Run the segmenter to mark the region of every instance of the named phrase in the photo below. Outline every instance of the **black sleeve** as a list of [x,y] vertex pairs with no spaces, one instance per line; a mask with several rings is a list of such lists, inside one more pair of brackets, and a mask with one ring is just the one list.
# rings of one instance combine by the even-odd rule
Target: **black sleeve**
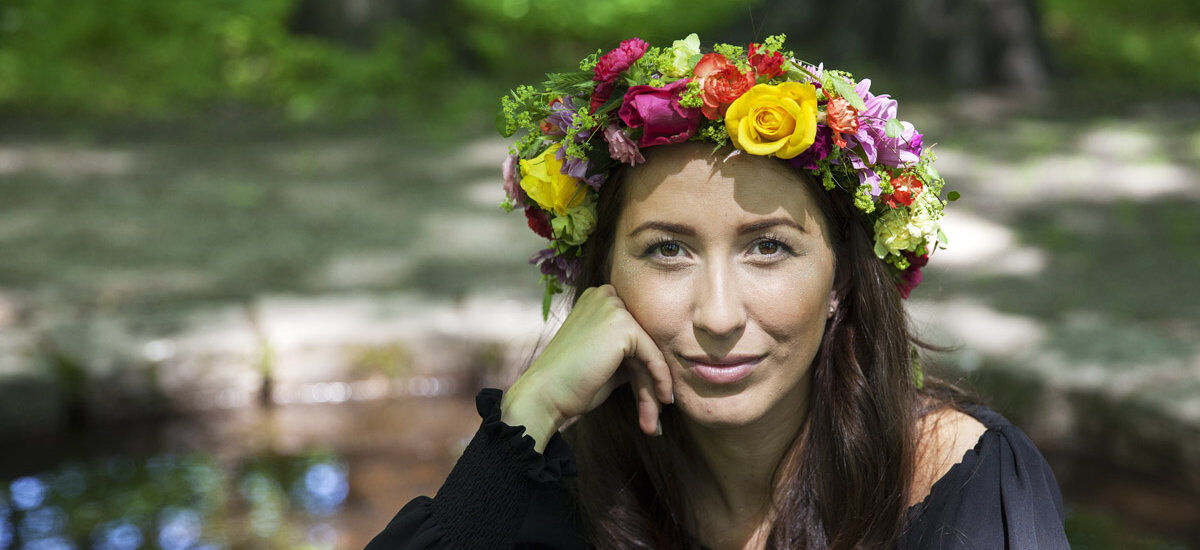
[[[533,438],[524,434],[524,426],[510,426],[500,421],[501,390],[484,387],[476,397],[477,409],[483,420],[480,427],[435,497],[420,496],[407,503],[383,530],[367,545],[366,550],[419,549],[509,549],[518,544],[522,529],[539,531],[539,526],[526,522],[532,501],[551,495],[561,499],[562,493],[557,483],[562,477],[576,475],[575,464],[569,448],[558,433],[553,434],[542,454],[535,452]],[[556,510],[562,517],[545,517],[545,507],[539,500],[532,506],[538,513],[539,522],[547,522],[547,527],[562,530],[562,525],[569,525],[570,509]]]
[[907,550],[929,549],[950,550],[987,549],[1030,550],[1069,550],[1070,546],[1064,532],[1065,515],[1060,490],[1048,464],[1032,442],[1019,428],[1004,421],[1001,425],[992,425],[975,446],[948,475],[937,482],[919,515],[898,547]]

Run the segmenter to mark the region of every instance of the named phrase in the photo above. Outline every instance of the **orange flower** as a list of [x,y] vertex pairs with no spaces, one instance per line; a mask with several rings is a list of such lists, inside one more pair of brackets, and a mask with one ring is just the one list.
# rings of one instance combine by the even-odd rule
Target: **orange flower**
[[849,104],[845,98],[838,96],[829,98],[826,107],[827,124],[833,132],[834,142],[840,147],[845,148],[847,144],[841,133],[857,134],[859,128],[858,115],[858,110]]
[[695,76],[701,79],[703,105],[701,110],[709,120],[717,120],[723,117],[729,105],[753,86],[755,82],[753,70],[743,73],[722,54],[710,53],[702,57],[694,69]]

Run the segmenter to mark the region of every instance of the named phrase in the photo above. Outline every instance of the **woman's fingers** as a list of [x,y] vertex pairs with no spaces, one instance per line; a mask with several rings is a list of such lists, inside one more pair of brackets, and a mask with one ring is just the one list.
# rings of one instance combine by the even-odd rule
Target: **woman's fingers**
[[673,403],[673,383],[670,370],[661,351],[649,336],[639,326],[634,339],[632,354],[645,368],[647,373],[652,380],[652,384],[655,394],[662,403]]
[[643,432],[651,436],[661,435],[659,427],[659,415],[662,408],[655,395],[654,382],[646,370],[633,366],[632,382],[635,395],[639,421],[639,425]]

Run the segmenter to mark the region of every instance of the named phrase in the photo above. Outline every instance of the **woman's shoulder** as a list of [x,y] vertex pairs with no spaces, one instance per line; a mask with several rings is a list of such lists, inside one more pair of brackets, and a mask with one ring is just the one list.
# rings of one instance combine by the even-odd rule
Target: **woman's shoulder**
[[[917,432],[919,437],[917,446],[916,467],[909,505],[914,505],[924,500],[938,480],[946,476],[952,468],[964,461],[990,429],[998,429],[998,421],[993,413],[979,416],[948,407],[924,415],[919,421]],[[985,418],[990,421],[991,426],[984,422]]]
[[1068,548],[1063,530],[1065,515],[1057,482],[1046,460],[1025,433],[999,413],[985,405],[975,404],[934,412],[921,422],[927,440],[918,452],[918,470],[915,493],[916,501],[908,510],[910,528],[905,540],[922,548],[935,541],[956,549],[961,542],[973,548]]

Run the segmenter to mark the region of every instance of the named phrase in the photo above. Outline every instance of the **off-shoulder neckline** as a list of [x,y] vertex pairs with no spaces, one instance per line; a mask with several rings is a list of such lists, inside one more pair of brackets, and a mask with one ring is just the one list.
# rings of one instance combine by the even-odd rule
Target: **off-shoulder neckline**
[[[989,437],[998,437],[1003,427],[1010,424],[1002,415],[983,404],[965,404],[961,412],[968,414],[983,424],[986,428],[972,448],[966,451],[960,461],[955,464],[932,485],[929,492],[923,500],[909,507],[906,511],[906,515],[909,525],[921,517],[934,497],[947,491],[946,487],[950,485],[951,481],[962,476],[964,471],[970,472],[979,461],[981,448]],[[701,550],[709,550],[707,546],[700,545],[694,538],[690,540],[694,548]]]
[[971,416],[982,423],[986,429],[979,437],[974,446],[966,451],[960,459],[937,480],[932,485],[929,492],[921,501],[910,506],[906,511],[906,516],[910,524],[921,516],[927,510],[930,503],[934,498],[946,491],[952,480],[962,476],[962,472],[973,470],[980,458],[980,452],[986,440],[990,437],[999,437],[1000,429],[1009,423],[1002,415],[983,404],[966,404],[961,411]]

